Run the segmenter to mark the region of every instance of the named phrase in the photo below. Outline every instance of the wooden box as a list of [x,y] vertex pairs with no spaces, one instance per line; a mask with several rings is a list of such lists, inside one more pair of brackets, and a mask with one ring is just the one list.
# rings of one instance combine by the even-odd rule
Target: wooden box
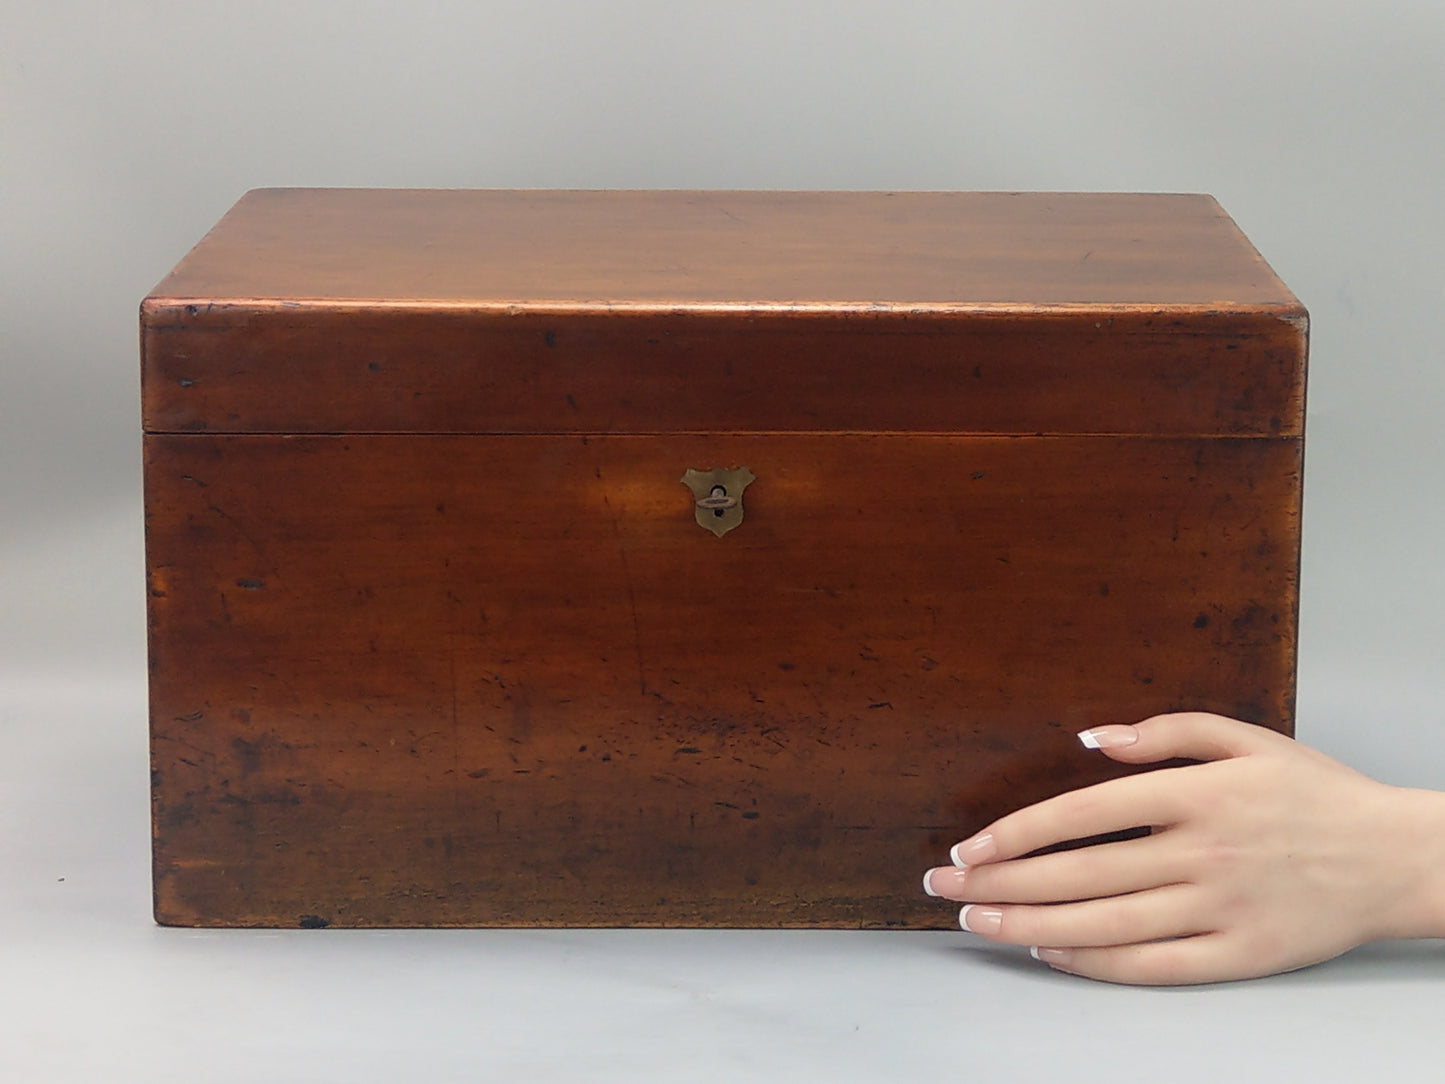
[[939,926],[954,920],[918,891],[919,875],[955,842],[1002,812],[1118,770],[1075,742],[1076,729],[1183,708],[1218,711],[1288,732],[1292,722],[1307,314],[1215,202],[1199,195],[268,190],[249,193],[142,304],[156,916],[164,924],[289,926],[538,925]]

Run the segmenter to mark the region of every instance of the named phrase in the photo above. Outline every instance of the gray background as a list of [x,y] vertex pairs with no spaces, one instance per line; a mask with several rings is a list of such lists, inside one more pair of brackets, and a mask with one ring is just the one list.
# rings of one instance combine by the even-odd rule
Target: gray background
[[888,1079],[933,1071],[1040,1080],[1067,1064],[1079,1079],[1263,1077],[1289,1067],[1318,1079],[1357,1079],[1366,1071],[1430,1077],[1445,962],[1440,945],[1377,946],[1296,976],[1194,991],[1133,991],[1078,982],[958,936],[699,933],[207,933],[154,929],[148,918],[142,567],[135,316],[138,301],[245,189],[265,185],[1036,189],[1212,191],[1313,313],[1298,729],[1301,737],[1391,782],[1445,787],[1439,646],[1445,638],[1444,459],[1445,372],[1436,339],[1445,297],[1445,8],[1436,2],[880,2],[180,3],[2,2],[0,6],[0,831],[0,1078],[22,1080],[700,1079]]

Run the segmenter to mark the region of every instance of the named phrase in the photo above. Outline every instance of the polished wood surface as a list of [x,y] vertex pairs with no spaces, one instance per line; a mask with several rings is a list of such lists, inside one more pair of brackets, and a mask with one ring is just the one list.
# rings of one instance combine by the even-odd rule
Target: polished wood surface
[[[273,190],[251,193],[141,306],[157,919],[192,925],[617,925],[932,926],[953,922],[917,892],[918,875],[958,839],[1006,810],[1122,771],[1074,741],[1077,729],[1183,707],[1219,711],[1290,732],[1293,717],[1306,313],[1209,197],[1026,194],[385,192]],[[743,523],[721,539],[699,527],[684,471],[749,466]]]
[[[1077,728],[1188,707],[1216,710],[1287,730],[1292,720],[1299,446],[1292,440],[923,437],[813,434],[632,437],[147,437],[158,914],[176,923],[511,924],[938,925],[952,920],[916,893],[918,872],[987,820],[1029,800],[1111,774],[1112,766],[1074,741]],[[697,526],[683,470],[721,462],[753,469],[742,525],[720,540]]]
[[1303,311],[1211,196],[1170,194],[601,191],[453,191],[265,189],[250,192],[152,293],[163,304],[218,300],[428,302],[479,307],[617,308],[728,307],[788,310],[845,307],[910,311],[1073,306],[1157,308],[1171,306]]
[[650,432],[687,430],[1294,435],[1302,433],[1305,330],[1301,317],[1208,310],[1194,313],[996,312],[982,315],[904,316],[850,313],[793,315],[488,313],[354,306],[263,308],[219,305],[192,313],[189,305],[153,312],[145,330],[145,422],[150,431],[295,432]]
[[1058,433],[1299,434],[1303,419],[1304,310],[1210,197],[1183,194],[405,191],[282,189],[250,192],[143,304],[144,422],[150,431],[291,432],[631,432],[722,429]]

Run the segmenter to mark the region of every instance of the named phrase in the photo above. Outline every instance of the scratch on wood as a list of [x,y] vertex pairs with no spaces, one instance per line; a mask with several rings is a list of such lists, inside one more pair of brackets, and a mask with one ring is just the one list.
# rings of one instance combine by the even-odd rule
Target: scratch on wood
[[617,544],[619,558],[622,568],[624,584],[627,594],[634,635],[634,644],[638,675],[640,693],[645,696],[648,692],[645,675],[640,629],[633,583],[630,573],[625,546],[623,542],[616,512],[612,509],[609,499],[604,494],[603,502],[608,511],[611,524]]
[[450,665],[451,707],[451,731],[453,762],[453,768],[451,774],[451,787],[452,803],[454,814],[460,816],[460,734],[458,704],[457,649],[455,634],[453,634],[449,661]]

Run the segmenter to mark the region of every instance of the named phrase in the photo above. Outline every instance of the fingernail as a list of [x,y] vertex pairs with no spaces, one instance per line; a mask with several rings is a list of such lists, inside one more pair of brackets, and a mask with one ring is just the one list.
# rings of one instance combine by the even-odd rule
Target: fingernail
[[1126,747],[1135,744],[1139,738],[1137,728],[1127,725],[1116,725],[1089,729],[1079,732],[1077,736],[1085,748],[1093,750]]
[[967,870],[963,868],[939,867],[927,871],[924,876],[924,889],[927,895],[961,901],[965,898],[963,887]]
[[1035,946],[1030,949],[1030,953],[1033,958],[1052,966],[1067,966],[1071,957],[1071,953],[1068,949],[1054,948],[1048,948]]
[[959,868],[984,861],[993,856],[997,850],[994,837],[986,832],[954,845],[949,852],[952,863]]
[[961,909],[959,919],[961,928],[968,932],[986,935],[995,935],[1001,930],[1002,911],[995,908],[966,905]]

